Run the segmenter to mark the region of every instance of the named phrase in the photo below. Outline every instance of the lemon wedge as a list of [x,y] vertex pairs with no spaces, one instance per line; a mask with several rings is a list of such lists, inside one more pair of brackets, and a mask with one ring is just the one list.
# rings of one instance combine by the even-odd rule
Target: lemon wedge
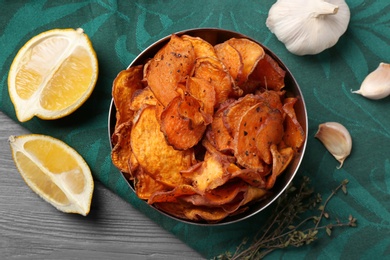
[[55,138],[46,135],[30,134],[18,136],[10,136],[9,139],[13,159],[18,170],[28,186],[41,197],[62,212],[71,213],[77,213],[85,216],[89,213],[94,186],[94,184],[90,169],[84,159],[72,148],[65,143]]
[[55,29],[44,32],[30,39],[18,52],[11,65],[8,77],[8,89],[11,100],[15,108],[16,116],[21,123],[29,120],[34,116],[44,119],[55,119],[63,117],[73,112],[83,104],[91,94],[95,86],[98,75],[98,63],[96,55],[89,37],[80,29]]

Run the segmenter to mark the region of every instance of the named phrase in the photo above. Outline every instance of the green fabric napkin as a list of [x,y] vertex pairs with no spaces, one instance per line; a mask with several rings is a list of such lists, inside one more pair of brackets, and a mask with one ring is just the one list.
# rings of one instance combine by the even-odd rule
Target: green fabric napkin
[[[75,1],[17,0],[13,1],[0,1],[0,36],[0,109],[10,117],[16,120],[14,109],[8,95],[7,78],[10,65],[18,50],[27,40],[44,31],[55,28],[83,28],[91,39],[99,60],[99,76],[96,88],[89,100],[72,115],[53,121],[45,121],[35,118],[22,125],[32,132],[51,135],[64,141],[77,150],[87,161],[95,178],[164,228],[174,234],[205,257],[210,258],[228,250],[234,251],[243,238],[254,234],[270,213],[269,209],[264,212],[239,223],[215,227],[203,227],[180,223],[156,212],[135,196],[116,168],[111,164],[110,149],[107,125],[112,83],[118,72],[124,69],[145,48],[157,40],[174,32],[197,27],[214,27],[233,30],[256,39],[275,52],[291,70],[301,87],[306,103],[309,117],[308,142],[306,153],[297,177],[305,175],[311,178],[313,187],[325,197],[344,179],[349,179],[348,195],[339,194],[330,202],[329,211],[332,217],[347,217],[351,214],[358,219],[358,227],[335,231],[331,238],[324,235],[315,243],[306,247],[276,251],[269,256],[277,258],[338,259],[351,259],[390,258],[390,162],[388,154],[390,147],[390,104],[388,98],[376,102],[351,93],[351,89],[358,89],[363,79],[382,62],[390,62],[390,2],[386,0],[347,0],[351,13],[351,20],[347,31],[335,46],[317,55],[300,57],[289,53],[265,25],[269,9],[275,1],[267,0],[233,1],[184,1],[180,0],[164,1],[125,1],[117,0]],[[337,121],[348,127],[353,139],[353,151],[341,169],[337,169],[338,163],[314,136],[319,124],[328,121]]]

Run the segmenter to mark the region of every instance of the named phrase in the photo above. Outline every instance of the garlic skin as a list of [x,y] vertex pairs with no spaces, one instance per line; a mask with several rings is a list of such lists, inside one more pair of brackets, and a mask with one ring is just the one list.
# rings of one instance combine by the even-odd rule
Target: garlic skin
[[320,124],[317,132],[314,136],[319,139],[330,153],[340,162],[340,166],[336,167],[339,169],[343,166],[344,160],[350,155],[352,148],[352,140],[349,131],[341,124],[337,122],[325,122],[327,123]]
[[266,22],[266,26],[274,33],[279,40],[285,44],[287,49],[292,53],[298,55],[312,55],[317,54],[335,45],[342,34],[344,34],[348,26],[350,19],[350,11],[348,6],[344,0],[278,0],[270,9]]
[[377,68],[369,74],[366,77],[363,81],[359,90],[351,92],[354,93],[359,94],[367,98],[375,100],[382,99],[390,95],[390,64],[385,63],[381,62]]

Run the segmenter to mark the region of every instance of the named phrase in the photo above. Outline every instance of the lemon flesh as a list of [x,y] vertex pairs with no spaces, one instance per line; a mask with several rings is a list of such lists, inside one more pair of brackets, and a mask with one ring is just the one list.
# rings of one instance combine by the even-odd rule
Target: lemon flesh
[[25,44],[19,51],[12,62],[8,78],[8,88],[11,100],[15,108],[16,114],[19,121],[24,122],[30,119],[34,116],[44,119],[55,119],[63,117],[73,112],[85,102],[93,91],[97,80],[98,70],[98,64],[96,54],[88,37],[81,29],[54,29],[40,34],[34,37]]
[[27,185],[42,198],[61,211],[71,213],[77,213],[85,216],[89,213],[94,186],[93,179],[89,167],[82,157],[72,148],[63,142],[49,136],[32,134],[15,137],[11,136],[9,140],[14,162],[17,168]]

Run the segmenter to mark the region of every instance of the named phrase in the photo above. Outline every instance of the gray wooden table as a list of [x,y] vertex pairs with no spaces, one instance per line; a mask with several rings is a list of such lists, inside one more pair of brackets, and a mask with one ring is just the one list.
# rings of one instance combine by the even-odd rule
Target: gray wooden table
[[0,112],[0,161],[1,169],[0,192],[0,259],[203,259],[200,255],[170,233],[163,229],[123,200],[100,183],[95,180],[95,189],[91,207],[91,212],[86,218],[75,214],[67,214],[60,212],[37,196],[23,181],[13,162],[7,138],[11,135],[21,135],[29,132]]

